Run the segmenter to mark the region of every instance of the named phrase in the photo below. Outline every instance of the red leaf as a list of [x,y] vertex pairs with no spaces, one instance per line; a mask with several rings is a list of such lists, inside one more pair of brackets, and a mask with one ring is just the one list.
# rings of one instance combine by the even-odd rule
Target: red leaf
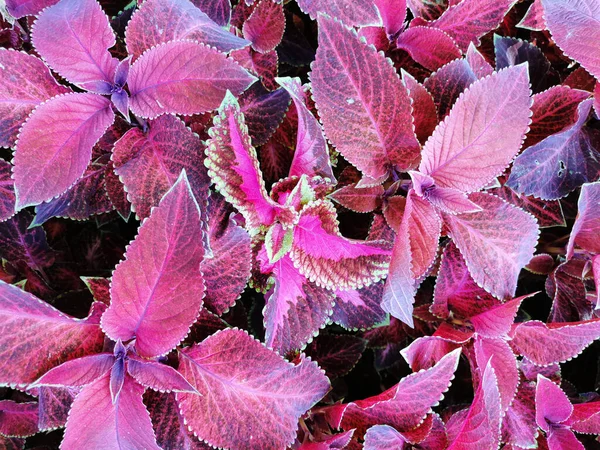
[[90,355],[68,361],[48,371],[34,383],[35,387],[40,386],[65,387],[81,387],[92,383],[107,374],[113,366],[116,358],[110,353],[102,353],[100,354]]
[[356,188],[356,184],[349,184],[337,190],[328,196],[330,198],[346,208],[355,212],[364,213],[371,212],[376,209],[381,205],[381,200],[384,193],[384,188],[380,184],[372,187]]
[[221,26],[227,26],[231,18],[231,0],[192,0],[192,3],[204,12],[216,23]]
[[15,214],[15,205],[16,199],[14,191],[14,182],[11,177],[11,164],[3,160],[0,160],[0,222],[7,220]]
[[396,42],[397,48],[407,51],[416,62],[429,70],[434,71],[440,68],[446,64],[462,56],[462,52],[451,37],[443,31],[435,28],[418,26],[409,28],[399,36]]
[[404,84],[408,90],[413,106],[413,116],[416,135],[420,143],[425,143],[436,127],[438,123],[437,110],[432,96],[423,85],[419,83],[407,72],[401,69],[402,75],[402,79]]
[[65,426],[72,403],[78,390],[73,388],[54,388],[41,386],[39,389],[38,403],[39,407],[39,419],[38,423],[40,431],[53,430],[57,428],[61,428]]
[[522,448],[531,448],[536,446],[537,426],[535,420],[535,383],[530,382],[522,379],[517,393],[503,420],[503,442]]
[[465,56],[468,63],[472,70],[478,78],[483,78],[488,76],[492,74],[494,70],[490,63],[488,63],[484,56],[478,51],[473,43],[470,43],[467,51]]
[[37,402],[18,403],[8,400],[0,400],[0,431],[1,435],[9,437],[27,437],[35,434],[39,431],[38,426],[38,406]]
[[366,0],[297,0],[298,5],[303,12],[309,15],[314,20],[318,19],[319,13],[323,13],[339,20],[348,26],[381,26],[381,19],[378,10],[373,2]]
[[157,362],[140,358],[134,356],[130,356],[127,362],[127,371],[135,380],[143,386],[162,392],[176,391],[177,392],[188,392],[195,393],[196,391],[182,375],[178,371],[171,367]]
[[522,19],[517,25],[517,27],[523,28],[534,31],[542,31],[547,28],[545,22],[544,15],[543,17],[544,12],[541,0],[535,0],[530,6],[525,15]]
[[285,28],[285,17],[283,11],[283,7],[280,2],[276,2],[273,0],[260,0],[249,17],[244,23],[242,28],[244,37],[252,43],[252,48],[261,53],[266,53],[274,49],[280,44]]

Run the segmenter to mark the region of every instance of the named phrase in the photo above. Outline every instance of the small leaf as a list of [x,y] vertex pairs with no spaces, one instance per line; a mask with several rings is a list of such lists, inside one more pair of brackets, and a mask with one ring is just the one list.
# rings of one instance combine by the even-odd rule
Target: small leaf
[[108,373],[115,362],[114,355],[107,353],[86,356],[65,362],[59,366],[55,367],[47,372],[34,383],[35,387],[42,386],[65,387],[80,387],[92,383]]
[[573,411],[573,406],[564,392],[560,387],[550,380],[542,375],[538,375],[535,399],[536,407],[536,422],[539,427],[546,432],[550,431],[551,425],[559,424],[566,421],[571,415]]
[[384,450],[394,448],[402,449],[407,442],[402,435],[392,427],[385,425],[374,425],[366,431],[364,445],[364,450]]
[[541,0],[534,0],[534,2],[532,3],[522,19],[516,26],[522,28],[534,31],[542,31],[547,28],[545,22],[544,16],[544,12]]
[[471,67],[466,59],[460,58],[446,64],[424,81],[424,86],[431,94],[438,112],[438,118],[443,119],[447,116],[461,94],[473,83],[479,78]]
[[437,110],[432,96],[423,85],[419,83],[407,72],[401,69],[403,83],[408,90],[413,106],[413,116],[416,135],[420,143],[424,144],[429,136],[433,133],[438,123],[437,117]]
[[600,182],[594,183],[587,183],[582,186],[578,202],[578,215],[574,224],[567,248],[567,257],[572,258],[573,252],[575,245],[592,253],[600,253],[600,245],[598,239],[598,228],[600,228]]
[[378,9],[387,35],[391,37],[395,36],[403,29],[407,11],[407,4],[406,0],[376,0],[374,2]]
[[524,448],[535,448],[536,445],[537,427],[535,420],[535,384],[522,379],[513,402],[507,411],[503,421],[503,442]]
[[16,198],[14,191],[14,182],[11,177],[11,164],[3,160],[0,160],[0,222],[7,220],[14,215]]
[[398,38],[396,42],[397,48],[407,51],[416,62],[432,72],[437,70],[446,64],[462,56],[462,52],[451,37],[443,31],[438,29],[429,27],[416,26],[406,29]]
[[273,0],[260,0],[249,17],[244,23],[242,29],[244,37],[252,43],[252,48],[261,53],[266,53],[275,49],[280,43],[282,39],[285,27],[285,18],[282,4]]
[[379,185],[371,187],[361,188],[356,188],[356,184],[349,184],[337,190],[328,196],[328,197],[342,206],[355,212],[365,213],[372,212],[380,206],[384,191],[383,186]]
[[265,144],[277,130],[289,109],[290,103],[290,96],[285,90],[280,88],[270,92],[265,88],[261,82],[256,82],[241,95],[239,100],[241,109],[243,113],[254,146],[260,146]]
[[383,293],[384,282],[379,282],[357,290],[344,291],[336,290],[336,300],[331,318],[333,322],[347,329],[367,329],[384,322],[388,317],[380,305]]
[[137,382],[146,387],[163,392],[165,391],[188,392],[195,393],[196,391],[182,375],[172,367],[153,361],[144,360],[140,358],[130,356],[127,363],[127,371]]
[[551,65],[547,58],[539,48],[528,42],[523,40],[509,37],[504,37],[494,34],[494,47],[496,58],[496,70],[500,70],[504,68],[521,64],[527,62],[529,75],[531,81],[532,91],[535,93],[543,91],[550,85],[549,74]]
[[373,2],[365,0],[297,0],[298,5],[302,11],[314,20],[318,19],[319,13],[324,13],[339,20],[348,26],[381,26],[381,18],[377,9]]
[[536,294],[530,294],[528,295],[519,297],[489,309],[476,315],[470,317],[470,321],[476,333],[487,338],[501,338],[506,336],[510,330],[521,304],[523,300]]
[[331,380],[343,376],[352,370],[361,357],[366,347],[366,341],[355,336],[347,335],[327,335],[321,334],[314,339],[306,349],[306,354],[319,364],[326,374]]
[[469,65],[478,78],[483,78],[490,75],[494,72],[493,68],[486,59],[477,49],[473,43],[470,43],[467,51],[465,57]]

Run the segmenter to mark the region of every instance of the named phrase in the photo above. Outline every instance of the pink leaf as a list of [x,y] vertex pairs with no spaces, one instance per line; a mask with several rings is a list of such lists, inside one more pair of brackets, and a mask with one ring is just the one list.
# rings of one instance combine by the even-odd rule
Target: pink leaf
[[438,19],[431,22],[427,25],[440,29],[445,32],[453,38],[458,46],[463,52],[467,51],[468,47],[471,42],[478,46],[482,36],[498,27],[508,12],[516,2],[515,0],[472,0],[462,0],[461,2],[445,11]]
[[473,43],[470,43],[465,56],[468,63],[471,68],[478,78],[483,78],[492,74],[494,70],[492,66],[487,61],[483,55],[478,51]]
[[207,11],[201,11],[190,0],[146,0],[133,15],[127,26],[126,39],[128,52],[135,60],[142,55],[145,51],[157,45],[172,41],[188,39],[214,47],[218,50],[226,52],[248,46],[249,42],[229,32],[210,19]]
[[488,362],[483,372],[481,382],[475,393],[475,397],[472,404],[456,437],[447,450],[492,449],[497,448],[500,442],[500,428],[502,417],[501,404],[496,375],[491,363]]
[[547,436],[548,448],[552,450],[585,450],[585,448],[570,429],[563,427],[552,427]]
[[522,448],[535,448],[536,445],[537,427],[535,420],[535,396],[536,384],[522,379],[517,393],[503,420],[503,442]]
[[[103,343],[103,334],[98,324],[102,310],[98,302],[87,319],[75,319],[65,315],[48,304],[14,286],[0,282],[0,326],[3,331],[0,341],[0,384],[23,386],[28,385],[51,368],[71,359],[101,351]],[[31,348],[36,348],[36,352],[31,352]]]
[[462,56],[462,52],[451,37],[443,31],[435,28],[418,26],[409,28],[400,35],[396,42],[397,48],[407,51],[416,62],[429,70],[434,71],[440,68],[444,65]]
[[544,16],[544,12],[541,0],[534,0],[534,2],[532,3],[522,19],[516,26],[522,28],[534,31],[542,31],[546,29],[546,26]]
[[384,190],[383,186],[379,185],[371,187],[361,188],[356,188],[356,184],[349,184],[337,190],[328,196],[329,198],[346,208],[355,212],[364,213],[372,212],[380,206]]
[[168,391],[185,392],[195,393],[196,391],[182,375],[172,367],[153,361],[144,360],[136,357],[130,356],[127,362],[127,371],[135,380],[143,386],[162,392]]
[[596,319],[585,322],[561,323],[545,324],[538,321],[531,321],[519,324],[513,334],[511,343],[519,354],[523,355],[537,365],[549,365],[555,363],[561,363],[576,357],[595,340],[600,338],[600,319]]
[[387,425],[374,425],[366,431],[364,445],[364,450],[386,450],[391,448],[402,449],[407,443],[402,434],[395,430],[394,428]]
[[574,431],[581,433],[598,434],[598,430],[600,429],[600,401],[592,401],[590,402],[574,404],[573,407],[573,413],[569,418],[568,423]]
[[107,353],[86,356],[68,361],[48,371],[31,386],[77,387],[86,385],[95,381],[109,372],[115,361],[114,355]]
[[74,401],[69,416],[61,448],[65,450],[73,450],[85,448],[107,448],[123,450],[137,448],[143,448],[149,450],[158,450],[155,439],[149,415],[142,401],[143,387],[127,375],[122,391],[113,404],[111,397],[108,376],[106,376],[83,388]]
[[[202,395],[177,393],[176,397],[188,425],[198,437],[213,446],[250,449],[283,448],[295,439],[298,418],[317,402],[329,390],[329,383],[316,364],[306,359],[296,366],[292,365],[240,330],[230,329],[218,332],[199,344],[180,351],[180,371]],[[220,411],[221,420],[228,421],[227,417],[235,417],[237,426],[224,433],[220,421],[214,421],[213,411]]]
[[566,55],[580,63],[587,71],[597,78],[600,78],[600,4],[592,0],[542,0],[545,21],[554,41]]
[[294,103],[298,117],[298,125],[295,152],[289,174],[291,176],[301,176],[303,173],[309,176],[317,175],[329,179],[332,183],[336,182],[331,166],[329,151],[321,126],[307,106],[307,94],[298,78],[277,78],[276,80],[290,95]]
[[97,142],[114,120],[114,116],[108,100],[100,96],[91,94],[73,93],[56,97],[38,106],[21,129],[15,152],[13,174],[17,199],[17,209],[47,201],[63,193],[83,175],[91,159],[93,145]]
[[205,164],[209,170],[209,174],[217,189],[244,217],[246,224],[246,228],[251,235],[257,234],[261,226],[270,226],[275,220],[277,215],[283,208],[268,197],[257,158],[255,149],[252,145],[244,119],[237,101],[232,95],[227,95],[224,100],[215,119],[215,124],[209,132],[211,138],[208,142]]
[[221,26],[228,26],[231,16],[231,0],[192,0],[192,3],[208,15],[216,23]]
[[0,145],[4,147],[11,147],[15,144],[20,127],[34,108],[41,103],[56,95],[69,92],[70,90],[58,84],[42,61],[35,57],[22,52],[4,49],[0,51],[0,62],[2,66],[0,70]]
[[555,200],[565,196],[585,182],[594,180],[600,170],[600,163],[596,160],[600,154],[596,149],[596,145],[600,143],[600,134],[583,127],[586,122],[593,103],[593,99],[583,100],[578,109],[578,119],[576,123],[559,133],[555,134],[528,148],[516,158],[506,185],[517,192],[537,197],[543,200]]
[[535,219],[530,215],[490,194],[474,193],[469,198],[482,208],[481,212],[464,214],[455,216],[449,215],[445,216],[452,238],[464,257],[470,273],[474,280],[487,291],[499,298],[506,298],[514,296],[519,272],[529,261],[533,255],[539,232]]
[[404,27],[404,22],[406,18],[407,8],[406,0],[374,0],[381,17],[383,25],[388,36],[393,37],[397,35]]
[[32,43],[37,51],[51,68],[72,83],[82,88],[99,93],[97,83],[105,83],[112,84],[114,74],[118,61],[112,57],[108,49],[116,44],[115,36],[110,26],[108,18],[96,0],[61,0],[60,2],[44,10],[39,16],[34,25],[32,33]]
[[[459,98],[445,120],[440,123],[424,147],[419,171],[431,176],[440,187],[454,188],[466,192],[471,192],[479,190],[504,171],[519,150],[530,122],[530,95],[527,66],[520,65],[505,69],[489,77],[476,82]],[[488,142],[495,142],[499,145],[490,146]]]
[[0,222],[7,220],[14,215],[16,198],[14,191],[14,182],[11,177],[11,164],[3,160],[0,160]]
[[573,227],[567,249],[567,255],[569,258],[573,256],[574,247],[577,246],[593,253],[600,253],[600,246],[598,238],[598,230],[600,227],[600,209],[598,206],[600,203],[600,183],[587,183],[582,186],[578,202],[578,215]]
[[298,5],[302,11],[310,16],[313,20],[317,20],[320,12],[339,20],[348,26],[381,26],[381,18],[377,8],[373,2],[366,0],[297,0]]
[[203,157],[203,144],[196,134],[187,128],[181,120],[171,115],[164,115],[149,122],[149,130],[145,133],[138,128],[132,128],[115,144],[112,157],[114,163],[115,171],[122,181],[138,217],[142,219],[150,215],[151,208],[157,206],[165,193],[174,185],[182,170],[185,170],[193,192],[198,202],[203,205],[207,198],[210,181],[205,169],[199,162]]
[[535,398],[536,406],[536,423],[541,429],[547,432],[550,430],[550,426],[564,422],[570,417],[573,411],[573,406],[568,398],[561,388],[549,379],[539,374],[537,380],[537,385]]
[[519,297],[497,306],[471,317],[469,319],[476,333],[483,337],[492,338],[501,338],[506,336],[510,330],[519,308],[523,300],[536,294],[531,294]]
[[319,20],[319,44],[311,76],[313,94],[327,136],[345,158],[370,178],[381,178],[394,168],[401,170],[414,167],[419,160],[419,145],[415,136],[411,113],[412,109],[407,91],[389,61],[385,60],[375,49],[360,41],[356,34],[338,21],[321,16]]
[[437,110],[432,96],[423,85],[419,83],[407,72],[401,69],[403,83],[408,90],[413,106],[413,116],[416,135],[420,143],[425,143],[427,139],[433,132],[438,123],[437,116]]
[[446,355],[461,347],[461,344],[449,340],[438,336],[426,336],[415,339],[408,347],[401,350],[401,354],[413,371],[427,370],[432,367]]
[[253,83],[256,79],[236,63],[217,50],[193,41],[173,41],[156,46],[145,52],[131,67],[128,82],[131,95],[130,106],[132,113],[147,118],[154,118],[164,113],[173,113],[189,115],[217,109],[228,89],[237,96]]
[[8,11],[14,18],[19,19],[25,16],[32,15],[36,15],[44,9],[57,3],[59,0],[6,0],[6,6]]
[[357,428],[358,433],[363,434],[370,427],[374,425],[389,425],[401,431],[407,431],[416,427],[440,400],[450,384],[459,361],[460,349],[456,349],[442,358],[435,366],[430,369],[412,374],[404,378],[397,384],[380,395],[348,404],[342,419],[342,428]]
[[102,327],[109,337],[126,341],[136,337],[135,347],[141,356],[151,357],[165,354],[178,344],[187,334],[191,325],[199,314],[205,289],[202,275],[199,269],[204,253],[200,211],[186,177],[184,173],[164,197],[148,219],[144,221],[135,240],[128,247],[124,261],[119,264],[113,274],[111,286],[112,303],[102,318]]
[[355,289],[372,284],[382,278],[387,272],[390,253],[387,243],[380,241],[362,241],[345,238],[340,233],[334,206],[330,202],[323,200],[317,200],[304,207],[294,231],[294,238],[290,255],[295,267],[310,280],[323,287],[340,289],[344,290]]
[[0,432],[2,436],[19,437],[26,437],[34,435],[38,432],[38,404],[34,402],[18,403],[8,400],[0,400]]
[[336,301],[331,318],[333,322],[347,329],[367,329],[383,322],[387,316],[380,305],[383,293],[384,282],[379,282],[358,290],[342,291],[336,289]]
[[252,48],[261,53],[266,53],[274,49],[280,44],[285,28],[285,18],[282,4],[273,0],[261,0],[256,6],[250,16],[244,23],[242,28],[244,37],[252,43]]

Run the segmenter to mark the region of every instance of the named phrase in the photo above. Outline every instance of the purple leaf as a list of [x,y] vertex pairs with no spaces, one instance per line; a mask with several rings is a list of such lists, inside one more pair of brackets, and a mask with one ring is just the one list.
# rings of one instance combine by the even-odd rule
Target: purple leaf
[[118,61],[112,57],[108,49],[116,44],[115,36],[110,26],[108,18],[97,1],[93,0],[62,0],[56,4],[44,10],[35,22],[32,34],[32,42],[35,48],[49,66],[68,81],[84,89],[99,92],[96,85],[104,83],[112,84],[115,71]]
[[137,59],[131,68],[128,83],[131,95],[130,104],[131,112],[145,118],[154,118],[164,113],[173,113],[190,115],[216,109],[223,99],[228,89],[237,96],[257,79],[216,49],[191,41],[174,41],[161,44],[150,49]]
[[[176,397],[187,424],[199,438],[214,446],[251,449],[283,448],[295,439],[298,418],[317,402],[329,389],[329,382],[315,363],[305,359],[295,367],[240,330],[231,329],[218,332],[201,343],[180,351],[180,371],[202,395],[178,393]],[[222,423],[229,417],[235,417],[236,427],[229,429],[227,433],[223,432]],[[214,420],[213,411],[220,411],[220,420]]]
[[199,9],[190,0],[146,0],[133,15],[127,26],[126,39],[128,52],[135,60],[147,50],[153,47],[167,42],[187,39],[208,45],[224,52],[242,48],[250,44],[244,39],[238,37],[211,20],[209,12]]
[[123,450],[137,448],[143,448],[149,450],[158,450],[155,439],[149,415],[142,401],[143,387],[127,376],[120,394],[114,403],[112,402],[108,376],[106,376],[87,386],[77,395],[70,412],[61,448],[65,450],[73,450],[85,448],[107,448]]
[[231,16],[231,0],[192,0],[192,3],[204,12],[216,23],[221,26],[228,26]]
[[550,83],[548,77],[551,65],[547,58],[539,48],[528,42],[523,40],[509,37],[504,37],[494,34],[494,47],[496,58],[496,70],[497,70],[527,62],[533,92],[540,92],[547,88]]
[[2,436],[17,437],[26,437],[34,435],[39,431],[38,426],[38,406],[37,402],[18,403],[8,400],[0,400],[0,432]]
[[357,290],[344,291],[336,290],[336,300],[331,318],[333,322],[347,329],[367,329],[386,321],[387,315],[380,305],[383,294],[384,282],[379,282]]
[[331,379],[337,378],[345,375],[352,370],[361,357],[366,347],[366,341],[355,336],[347,335],[327,335],[321,334],[314,339],[306,349],[306,354],[317,363],[325,372],[327,376]]
[[[98,324],[103,309],[98,302],[87,319],[74,319],[62,313],[48,304],[14,286],[0,281],[0,326],[3,331],[0,341],[0,385],[23,386],[28,385],[50,369],[68,360],[101,351],[103,343],[103,334]],[[32,352],[33,347],[36,351]]]
[[364,445],[364,450],[384,450],[392,448],[403,449],[407,443],[402,434],[395,430],[394,428],[387,425],[374,425],[366,431]]
[[69,92],[70,90],[58,84],[41,60],[24,52],[2,49],[0,53],[0,98],[1,102],[0,113],[0,146],[11,147],[15,144],[20,126],[36,106],[54,96]]
[[555,200],[565,196],[584,183],[596,179],[600,168],[600,133],[584,127],[593,103],[592,98],[584,101],[579,105],[577,122],[570,127],[559,133],[555,134],[528,148],[520,155],[516,159],[506,185],[518,192],[527,195],[531,195],[546,200]]
[[558,426],[551,428],[547,436],[548,448],[554,450],[585,450],[585,448],[570,429]]
[[68,361],[48,371],[31,386],[76,387],[84,386],[97,380],[108,373],[111,369],[115,361],[114,355],[107,353],[86,356]]
[[435,28],[418,26],[409,28],[400,35],[396,42],[397,48],[404,50],[419,64],[429,70],[433,71],[437,70],[446,64],[462,56],[462,52],[451,37],[443,31]]
[[245,38],[252,43],[252,48],[261,53],[266,53],[275,49],[280,43],[282,39],[285,27],[285,18],[282,4],[273,0],[260,0],[256,6],[248,19],[244,22],[242,30]]
[[134,210],[139,218],[143,219],[150,215],[151,208],[157,206],[165,193],[174,185],[182,170],[185,170],[193,192],[198,202],[203,205],[207,198],[210,181],[205,169],[201,164],[204,148],[200,139],[179,119],[171,115],[164,115],[149,122],[149,130],[145,133],[138,128],[132,128],[115,144],[112,157],[116,173],[123,183]]
[[323,13],[339,20],[348,26],[381,26],[381,18],[375,3],[367,0],[297,0],[298,5],[302,11],[307,14],[314,20],[318,19],[319,13]]
[[38,423],[40,431],[51,430],[58,428],[62,428],[65,426],[72,403],[78,390],[75,388],[54,388],[41,386],[39,389],[38,403],[39,407],[39,419]]
[[517,280],[520,271],[533,256],[538,237],[539,231],[536,221],[532,216],[492,195],[481,193],[470,194],[470,199],[483,208],[481,212],[458,215],[444,215],[452,238],[464,257],[470,273],[474,280],[487,291],[498,298],[506,298],[513,297],[516,290]]
[[59,0],[6,0],[6,6],[8,11],[14,18],[19,19],[25,16],[32,15],[36,15],[44,9],[57,3]]
[[573,411],[573,406],[564,392],[560,387],[550,380],[542,375],[538,375],[537,380],[537,384],[535,397],[536,409],[536,422],[539,427],[546,432],[550,431],[551,425],[559,424],[566,421],[571,415]]
[[407,11],[407,4],[406,0],[375,0],[375,4],[379,11],[386,34],[390,37],[394,37],[403,29]]
[[357,35],[338,21],[321,16],[319,20],[319,45],[311,75],[313,95],[327,136],[345,158],[367,176],[378,179],[386,176],[390,169],[404,170],[415,166],[419,158],[419,145],[414,133],[414,128],[411,114],[412,110],[408,93],[391,64],[372,47],[360,41]]
[[[440,123],[424,147],[419,171],[433,177],[437,186],[457,189],[467,193],[481,189],[505,170],[519,150],[530,122],[530,91],[526,64],[502,70],[496,74],[474,83],[457,101],[446,119]],[[498,145],[490,146],[488,142],[496,142]]]
[[600,227],[600,209],[598,206],[600,203],[600,182],[594,183],[587,183],[582,186],[578,202],[578,215],[573,227],[567,249],[567,257],[572,258],[574,251],[574,247],[577,246],[590,252],[596,254],[600,253],[600,245],[598,239],[598,230]]
[[72,93],[56,97],[38,106],[22,127],[16,146],[13,173],[17,200],[15,208],[20,209],[49,200],[63,193],[83,175],[91,159],[93,145],[97,142],[114,120],[114,116],[108,100],[98,95],[82,93]]
[[15,214],[15,205],[16,199],[14,191],[14,183],[11,177],[11,164],[3,160],[0,160],[0,222],[7,220]]
[[153,361],[144,360],[130,355],[127,364],[127,372],[139,383],[143,386],[162,392],[168,391],[187,392],[195,393],[195,390],[183,376],[172,367]]
[[127,249],[125,260],[118,265],[113,274],[111,286],[111,304],[102,318],[102,328],[114,340],[120,339],[126,341],[136,337],[135,347],[141,356],[151,357],[165,354],[178,344],[187,334],[191,325],[199,314],[205,289],[202,275],[199,269],[204,253],[200,211],[186,177],[183,172],[178,181],[165,195],[158,206],[140,228],[136,238]]

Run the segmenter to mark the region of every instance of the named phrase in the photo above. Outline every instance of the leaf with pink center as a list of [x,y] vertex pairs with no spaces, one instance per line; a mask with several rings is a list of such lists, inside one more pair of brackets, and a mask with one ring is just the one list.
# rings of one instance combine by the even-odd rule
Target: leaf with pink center
[[128,80],[128,84],[131,95],[130,102],[131,112],[145,118],[154,118],[165,113],[172,113],[189,115],[214,110],[220,105],[228,90],[238,96],[257,79],[224,54],[215,49],[193,41],[185,40],[162,43],[144,52],[131,67]]
[[517,281],[520,270],[526,265],[533,256],[539,232],[536,220],[530,215],[492,195],[483,193],[470,194],[469,198],[482,208],[481,212],[456,215],[445,215],[452,239],[463,255],[470,273],[474,280],[487,291],[499,299],[513,297],[516,290]]
[[488,448],[490,449],[498,447],[500,442],[500,429],[502,418],[501,402],[496,375],[491,363],[492,362],[488,362],[483,371],[481,381],[477,390],[472,404],[454,440],[448,448],[450,450],[463,450]]
[[366,287],[356,290],[343,291],[339,290],[335,290],[336,299],[331,319],[335,323],[347,329],[368,329],[384,322],[388,316],[380,305],[383,294],[384,282],[378,282]]
[[355,336],[347,335],[338,335],[320,334],[310,343],[306,349],[306,354],[320,366],[331,380],[345,375],[353,369],[361,357],[366,347],[366,341]]
[[581,322],[544,324],[538,321],[529,321],[518,325],[513,331],[511,344],[519,354],[523,355],[534,363],[543,366],[555,363],[561,363],[576,357],[586,348],[596,340],[600,338],[600,319],[594,319],[589,321]]
[[206,202],[210,181],[205,169],[200,162],[203,157],[204,146],[199,138],[179,119],[171,115],[164,115],[149,122],[146,134],[138,128],[132,128],[115,143],[112,158],[116,173],[123,183],[134,210],[139,218],[144,219],[150,215],[151,208],[157,206],[164,195],[174,185],[182,170],[185,170],[196,199],[201,205]]
[[113,366],[116,358],[110,353],[102,353],[100,354],[86,356],[65,362],[59,366],[55,367],[47,372],[35,382],[32,386],[71,387],[81,387],[92,383],[107,374]]
[[426,25],[437,28],[445,32],[453,38],[458,46],[463,52],[467,51],[468,47],[471,42],[478,46],[481,37],[499,26],[508,12],[517,1],[514,0],[468,0],[464,0],[459,3],[449,8],[437,19]]
[[32,43],[36,50],[50,67],[70,82],[86,90],[103,93],[112,86],[114,73],[119,61],[112,57],[108,49],[114,46],[116,42],[115,34],[110,26],[108,18],[97,1],[93,0],[62,0],[56,4],[44,10],[38,17],[34,25],[32,33]]
[[407,4],[406,0],[375,0],[375,4],[379,11],[386,34],[391,37],[395,36],[403,29],[407,11]]
[[289,174],[291,176],[300,176],[304,174],[311,176],[317,175],[328,179],[333,183],[337,182],[332,170],[328,146],[323,133],[321,126],[307,106],[308,95],[307,91],[302,85],[299,78],[286,78],[276,78],[277,83],[283,87],[290,95],[294,103],[298,117],[298,125],[295,151]]
[[591,109],[593,100],[589,99],[584,101],[579,105],[577,122],[559,133],[555,134],[528,148],[516,158],[506,185],[517,192],[547,200],[555,200],[563,197],[586,182],[595,180],[600,169],[600,164],[597,160],[600,156],[600,134],[594,130],[584,127]]
[[379,280],[386,275],[391,251],[387,243],[382,241],[364,241],[345,238],[340,233],[335,209],[332,203],[325,200],[317,200],[305,206],[294,229],[294,236],[290,258],[301,273],[319,286],[344,290],[357,289],[371,284]]
[[519,297],[489,309],[469,318],[470,321],[476,333],[481,336],[488,338],[502,338],[507,336],[512,326],[520,306],[523,300],[536,294],[530,294],[528,295]]
[[18,403],[8,400],[0,400],[0,434],[4,436],[17,437],[26,437],[34,435],[39,431],[38,426],[38,406],[37,402]]
[[[296,367],[243,332],[237,329],[219,331],[199,344],[181,351],[179,370],[202,395],[178,393],[176,397],[187,424],[196,436],[213,446],[250,449],[281,448],[292,443],[295,437],[299,417],[321,399],[329,389],[329,382],[314,362],[304,359]],[[228,417],[235,417],[234,426],[230,426],[227,433],[223,433],[223,425]],[[219,419],[215,420],[214,411],[220,411]]]
[[535,399],[536,407],[536,423],[543,431],[549,432],[551,425],[558,424],[564,422],[570,417],[573,411],[573,406],[563,390],[556,384],[542,375],[538,375]]
[[231,0],[192,0],[192,3],[205,13],[216,23],[221,26],[226,26],[229,24],[231,17]]
[[[104,339],[103,334],[98,324],[103,307],[96,303],[89,317],[85,319],[75,319],[62,313],[48,304],[14,286],[0,282],[0,326],[3,331],[0,341],[0,385],[26,386],[50,369],[66,361],[101,351]],[[32,348],[38,349],[31,353]]]
[[246,228],[251,235],[257,234],[261,228],[272,224],[283,208],[272,200],[267,194],[264,181],[260,170],[255,148],[252,145],[243,114],[236,99],[231,95],[227,95],[224,100],[214,121],[214,125],[209,132],[211,138],[207,144],[205,164],[208,168],[210,177],[215,184],[217,190],[243,215],[246,222]]
[[78,388],[55,388],[42,386],[38,389],[39,395],[38,394],[39,417],[38,424],[40,431],[51,430],[58,428],[62,428],[65,426],[72,403],[75,397],[78,392]]
[[414,60],[416,62],[429,70],[434,71],[440,68],[446,64],[462,56],[462,53],[450,35],[436,28],[419,26],[409,28],[401,34],[396,41],[397,48],[407,51]]
[[127,362],[127,371],[140,385],[162,392],[170,392],[170,391],[195,393],[196,391],[182,375],[175,369],[167,365],[133,356],[130,356]]
[[319,13],[330,16],[339,20],[348,26],[381,26],[381,18],[375,3],[367,0],[297,0],[298,5],[303,12],[308,15],[314,20],[318,19]]
[[388,277],[386,283],[382,303],[383,310],[413,327],[412,313],[415,293],[421,279],[427,272],[435,260],[437,253],[439,239],[441,234],[442,222],[438,214],[429,202],[418,196],[415,191],[411,190],[408,195],[403,218],[394,244]]
[[127,26],[126,36],[127,50],[134,60],[141,56],[145,51],[153,47],[167,42],[187,39],[208,45],[224,52],[242,48],[251,43],[235,35],[213,21],[208,12],[200,9],[192,2],[188,0],[146,0],[133,15]]
[[447,64],[434,73],[424,81],[424,86],[432,96],[440,119],[444,119],[449,113],[452,107],[456,102],[460,95],[473,83],[479,79],[465,58],[459,58]]
[[403,449],[407,442],[402,435],[392,427],[388,425],[374,425],[366,431],[364,443],[364,450],[384,450],[392,448]]
[[[481,189],[503,172],[520,149],[530,122],[530,92],[527,65],[520,65],[505,69],[489,77],[475,82],[457,101],[446,119],[440,123],[424,147],[419,171],[433,177],[437,186],[457,189],[467,193]],[[496,142],[492,147],[489,142]]]
[[600,253],[600,246],[598,238],[598,231],[600,228],[600,182],[594,183],[587,183],[582,186],[578,202],[578,214],[572,230],[567,249],[567,255],[569,258],[573,256],[575,246],[576,246],[592,253]]
[[2,49],[0,53],[0,104],[0,146],[11,147],[15,145],[20,127],[37,105],[57,95],[69,92],[69,89],[58,84],[42,61],[34,56],[17,51]]
[[600,77],[600,29],[598,25],[600,21],[600,4],[593,0],[542,0],[542,4],[546,25],[556,43],[567,56],[577,61],[590,73],[597,78]]
[[242,30],[245,39],[252,42],[252,48],[261,53],[266,53],[275,49],[281,42],[285,28],[285,18],[282,4],[273,0],[260,0],[256,6],[248,19],[244,22]]
[[69,415],[61,448],[68,450],[87,448],[106,448],[123,449],[143,448],[149,450],[158,450],[149,414],[142,401],[144,388],[127,375],[123,387],[115,402],[112,401],[109,385],[109,377],[105,376],[83,388],[74,401]]
[[426,88],[407,72],[401,69],[402,79],[404,84],[408,90],[413,106],[413,117],[416,135],[420,143],[424,144],[429,137],[433,132],[438,123],[437,110],[433,98]]
[[111,284],[111,304],[102,317],[102,327],[109,337],[126,341],[136,337],[135,347],[141,356],[150,357],[165,354],[178,344],[186,335],[198,315],[203,299],[205,288],[200,266],[204,256],[203,235],[200,210],[186,176],[183,172],[179,179],[166,194],[147,220],[142,223],[136,238],[128,247],[125,258],[114,271]]
[[44,9],[57,3],[59,0],[6,0],[6,7],[11,16],[17,19],[30,15],[36,15]]
[[450,384],[459,361],[460,348],[445,356],[433,367],[427,370],[412,374],[404,378],[396,385],[379,395],[348,404],[343,414],[341,426],[345,429],[356,428],[358,434],[364,434],[369,427],[376,425],[389,425],[400,431],[408,431],[418,426],[425,417],[440,400]]
[[345,158],[367,176],[378,179],[386,176],[390,169],[404,170],[415,167],[419,160],[420,146],[415,136],[412,115],[412,109],[407,90],[399,78],[393,66],[372,47],[360,41],[356,33],[337,21],[321,15],[319,21],[319,45],[310,78],[314,98],[327,136]]
[[20,209],[50,200],[66,191],[83,175],[91,159],[93,146],[115,120],[109,100],[97,95],[84,93],[72,93],[55,97],[37,107],[21,129],[16,146],[13,171],[17,201],[16,208]]

